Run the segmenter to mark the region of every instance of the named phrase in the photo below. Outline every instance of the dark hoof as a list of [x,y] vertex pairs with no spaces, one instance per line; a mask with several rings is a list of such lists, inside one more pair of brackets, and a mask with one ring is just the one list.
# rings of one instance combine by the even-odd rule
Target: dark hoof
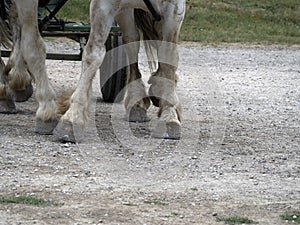
[[0,100],[0,113],[7,114],[15,114],[17,112],[14,101],[11,99],[8,99],[4,100]]
[[152,135],[152,136],[156,138],[169,139],[179,140],[181,137],[181,125],[175,122],[171,122],[167,123],[163,121],[159,121]]
[[151,100],[154,106],[159,107],[159,103],[160,99],[154,95],[152,90],[152,86],[150,86],[148,93]]
[[46,135],[50,135],[52,134],[54,129],[58,123],[58,119],[54,120],[52,120],[44,121],[40,119],[36,119],[36,125],[35,132],[39,134]]
[[27,86],[25,90],[17,91],[13,91],[13,94],[16,102],[24,102],[26,101],[32,96],[33,92],[33,88],[32,84],[31,84]]
[[147,115],[147,113],[145,109],[139,107],[133,106],[135,107],[132,107],[127,116],[129,122],[146,122],[150,121],[150,119]]
[[[82,134],[81,133],[77,135],[75,136],[73,124],[71,122],[67,121],[68,122],[59,122],[55,129],[54,128],[53,134],[57,140],[63,143],[72,142],[70,143],[75,143],[81,141],[79,140]],[[78,127],[77,131],[82,132],[83,129]],[[77,134],[77,132],[75,133]]]

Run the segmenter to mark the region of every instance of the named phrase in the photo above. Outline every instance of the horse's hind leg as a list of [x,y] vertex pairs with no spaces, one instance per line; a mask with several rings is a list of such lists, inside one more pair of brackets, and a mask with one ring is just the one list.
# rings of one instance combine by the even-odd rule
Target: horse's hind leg
[[150,120],[147,115],[147,110],[150,105],[150,101],[145,89],[145,86],[141,78],[141,74],[138,67],[138,54],[140,46],[139,42],[140,38],[138,31],[134,23],[134,19],[133,10],[126,10],[116,17],[116,19],[121,28],[123,33],[123,37],[124,45],[129,61],[130,69],[128,80],[127,90],[125,102],[126,114],[127,119],[131,122],[145,122]]
[[12,52],[6,66],[5,71],[6,78],[14,96],[15,102],[22,102],[28,100],[32,96],[33,92],[32,79],[25,64],[24,59],[20,50],[21,32],[21,27],[18,20],[18,14],[17,16],[15,5],[12,5],[10,12],[10,23],[12,26],[13,39],[13,43]]
[[[176,8],[171,3],[167,11],[169,12],[174,11],[174,13],[169,14],[165,13],[162,23],[162,39],[163,41],[161,45],[158,49],[158,53],[159,67],[156,73],[150,78],[149,82],[151,85],[151,91],[158,101],[155,103],[159,105],[159,123],[154,135],[154,136],[162,138],[179,139],[181,136],[181,106],[176,90],[177,77],[176,72],[178,65],[178,58],[179,60],[177,45],[178,37],[184,14],[184,6]],[[177,9],[182,7],[182,12]]]
[[13,99],[12,95],[6,82],[5,82],[3,74],[4,72],[5,65],[3,61],[0,56],[0,113],[16,113],[16,108]]
[[[0,54],[0,113],[16,113],[16,110],[12,95],[4,75],[5,65],[1,57],[1,51]],[[7,44],[9,39],[8,36],[8,31],[7,27],[4,23],[0,17],[0,46],[2,43]]]
[[24,60],[25,61],[30,72],[34,78],[36,85],[36,99],[38,103],[38,108],[36,114],[36,132],[42,134],[51,134],[58,121],[57,114],[57,107],[55,99],[56,98],[54,90],[51,86],[47,75],[45,63],[46,55],[46,51],[45,47],[44,42],[38,30],[37,19],[37,14],[38,0],[28,0],[26,1],[15,1],[20,22],[21,22],[21,34],[20,49],[22,52]]

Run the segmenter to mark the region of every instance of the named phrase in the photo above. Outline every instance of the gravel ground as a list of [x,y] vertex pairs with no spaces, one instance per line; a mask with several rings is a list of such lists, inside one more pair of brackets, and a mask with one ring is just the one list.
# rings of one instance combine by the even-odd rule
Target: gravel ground
[[[124,110],[122,104],[108,104],[101,101],[101,94],[99,90],[99,75],[95,78],[93,110],[85,141],[78,144],[60,144],[51,136],[41,136],[34,133],[34,115],[36,107],[34,98],[30,98],[28,102],[16,104],[19,111],[16,115],[0,115],[0,197],[17,196],[34,196],[53,201],[59,204],[46,206],[37,206],[17,204],[0,204],[0,224],[164,224],[223,224],[217,221],[217,217],[241,216],[254,220],[260,224],[273,225],[290,224],[281,219],[280,215],[300,209],[300,88],[300,47],[260,46],[202,46],[191,43],[181,43],[180,48],[179,84],[178,91],[183,103],[184,118],[182,139],[178,141],[152,139],[151,133],[156,121],[156,108],[150,108],[151,122],[144,124],[129,124],[124,121]],[[80,62],[56,61],[47,60],[47,67],[51,81],[58,94],[65,89],[75,87],[80,74]],[[69,41],[53,41],[47,41],[47,51],[58,51],[71,52],[78,51],[78,46]],[[140,63],[145,80],[150,76],[146,61],[141,53],[143,59]]]

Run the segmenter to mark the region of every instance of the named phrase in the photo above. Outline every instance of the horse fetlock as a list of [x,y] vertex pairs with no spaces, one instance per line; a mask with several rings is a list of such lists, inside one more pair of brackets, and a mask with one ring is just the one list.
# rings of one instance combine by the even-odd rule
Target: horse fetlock
[[150,100],[151,100],[154,106],[159,107],[160,103],[160,99],[159,95],[154,92],[152,85],[151,85],[148,92]]

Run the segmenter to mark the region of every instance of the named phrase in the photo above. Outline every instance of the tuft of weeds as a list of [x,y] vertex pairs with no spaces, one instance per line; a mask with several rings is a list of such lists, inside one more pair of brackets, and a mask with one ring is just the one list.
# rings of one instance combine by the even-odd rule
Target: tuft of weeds
[[49,201],[44,199],[31,196],[18,196],[16,197],[0,197],[0,203],[5,204],[10,204],[8,203],[15,204],[23,204],[39,206],[47,206],[52,205],[57,206],[60,204]]
[[283,220],[292,222],[300,224],[300,212],[293,212],[293,213],[281,215],[281,217]]
[[217,218],[217,222],[224,222],[226,224],[258,224],[258,223],[250,219],[241,217],[233,216],[235,217],[226,217],[228,218],[223,217]]

